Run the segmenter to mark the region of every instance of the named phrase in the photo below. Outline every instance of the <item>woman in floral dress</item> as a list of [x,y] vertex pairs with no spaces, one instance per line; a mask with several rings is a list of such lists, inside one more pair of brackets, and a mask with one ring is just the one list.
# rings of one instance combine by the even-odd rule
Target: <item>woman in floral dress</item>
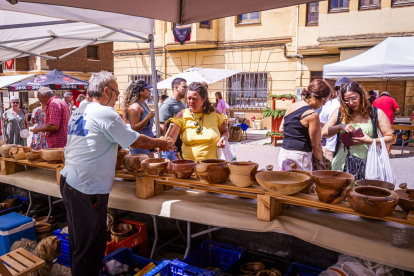
[[[33,110],[32,115],[31,121],[35,128],[38,127],[43,126],[45,122],[45,115],[46,105],[41,105],[43,106],[38,107]],[[47,147],[46,144],[46,136],[44,132],[38,132],[40,133],[35,133],[33,134],[31,147],[35,150],[39,150]]]

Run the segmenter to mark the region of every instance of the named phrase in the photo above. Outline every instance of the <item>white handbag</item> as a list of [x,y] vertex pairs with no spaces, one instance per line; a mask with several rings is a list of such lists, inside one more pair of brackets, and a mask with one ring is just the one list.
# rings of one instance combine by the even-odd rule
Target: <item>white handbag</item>
[[18,120],[17,122],[17,117],[13,114],[15,116],[19,130],[20,134],[20,137],[24,139],[28,138],[30,135],[30,133],[28,129],[26,129],[26,128],[22,130],[20,127]]

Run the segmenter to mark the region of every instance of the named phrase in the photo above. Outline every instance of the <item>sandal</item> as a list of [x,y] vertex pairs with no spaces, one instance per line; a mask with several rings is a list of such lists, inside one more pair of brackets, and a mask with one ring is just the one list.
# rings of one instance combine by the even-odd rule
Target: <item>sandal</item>
[[394,154],[390,154],[389,157],[391,158],[395,158],[395,155]]

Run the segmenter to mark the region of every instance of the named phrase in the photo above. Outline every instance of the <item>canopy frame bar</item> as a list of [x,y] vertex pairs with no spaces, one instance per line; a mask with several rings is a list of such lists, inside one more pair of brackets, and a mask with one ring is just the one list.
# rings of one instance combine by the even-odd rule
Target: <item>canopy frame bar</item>
[[18,52],[22,54],[26,54],[33,55],[45,58],[46,59],[56,60],[59,58],[46,55],[34,53],[30,51],[26,51],[15,48],[10,47],[2,45],[0,45],[0,48],[4,48],[3,49],[15,52]]
[[[146,38],[142,36],[136,34],[130,33],[132,32],[125,31],[121,29],[110,27],[102,25],[99,26],[101,26],[118,32],[134,37],[139,39],[145,41],[145,43],[149,43],[150,42],[149,38]],[[152,36],[151,34],[150,36]]]
[[10,25],[2,25],[0,26],[0,30],[12,29],[19,28],[36,27],[41,26],[56,25],[61,24],[76,23],[80,23],[75,21],[69,20],[60,20],[58,21],[39,22],[31,23],[14,24]]
[[0,44],[5,44],[19,42],[28,41],[38,39],[44,39],[52,37],[56,37],[54,36],[41,36],[39,37],[34,37],[30,38],[20,39],[5,41],[0,41]]

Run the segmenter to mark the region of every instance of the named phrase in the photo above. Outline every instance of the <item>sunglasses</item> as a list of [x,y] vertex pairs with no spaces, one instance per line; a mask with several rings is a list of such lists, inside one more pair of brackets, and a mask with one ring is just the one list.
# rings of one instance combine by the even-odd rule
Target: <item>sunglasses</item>
[[12,104],[19,104],[19,102],[12,102]]
[[115,92],[118,97],[120,94],[119,90],[117,90],[109,86],[108,87],[108,88]]

